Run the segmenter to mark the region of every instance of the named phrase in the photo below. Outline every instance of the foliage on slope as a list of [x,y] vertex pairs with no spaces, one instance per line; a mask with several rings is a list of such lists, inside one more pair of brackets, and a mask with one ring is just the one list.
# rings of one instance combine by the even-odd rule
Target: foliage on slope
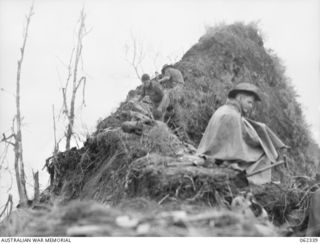
[[[204,170],[182,168],[171,170],[165,168],[161,165],[154,166],[149,158],[156,157],[160,162],[174,160],[183,154],[195,152],[189,144],[197,146],[210,118],[216,109],[226,101],[228,91],[239,82],[252,82],[261,89],[263,99],[253,114],[253,118],[270,126],[291,149],[289,153],[290,175],[312,175],[314,166],[309,147],[310,137],[300,106],[296,99],[297,95],[285,74],[285,70],[280,61],[272,51],[264,48],[261,36],[256,26],[237,23],[232,25],[209,28],[206,34],[174,65],[181,70],[185,79],[185,86],[171,94],[172,100],[165,119],[166,124],[154,120],[148,102],[131,102],[141,93],[141,86],[130,92],[127,98],[114,113],[99,122],[96,130],[81,149],[61,153],[53,159],[50,165],[55,169],[50,191],[67,199],[92,199],[116,205],[128,197],[142,196],[160,201],[168,195],[177,200],[200,200],[212,205],[219,205],[219,199],[231,203],[233,194],[238,194],[240,190],[230,181],[232,190],[226,189],[224,182],[228,178],[224,171],[219,177],[208,176]],[[284,223],[292,210],[298,210],[302,208],[298,203],[302,193],[290,187],[292,178],[287,176],[288,184],[282,188],[275,188],[269,193],[278,196],[272,208],[267,209],[271,217],[282,211],[282,215],[277,220],[279,224]],[[134,119],[141,127],[141,135],[125,133],[121,128],[121,123]],[[258,200],[265,206],[271,206],[265,200],[269,195],[263,195],[263,187],[254,191],[262,197]],[[134,169],[137,165],[143,167],[143,171]],[[175,172],[172,178],[171,172]]]

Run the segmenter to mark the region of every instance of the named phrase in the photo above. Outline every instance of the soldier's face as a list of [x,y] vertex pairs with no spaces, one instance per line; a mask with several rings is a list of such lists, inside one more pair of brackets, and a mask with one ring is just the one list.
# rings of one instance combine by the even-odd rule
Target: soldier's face
[[143,80],[142,83],[146,86],[148,86],[150,84],[150,80]]
[[238,94],[240,95],[239,100],[242,110],[245,116],[249,116],[251,113],[254,107],[255,101],[255,99],[253,95],[243,94]]

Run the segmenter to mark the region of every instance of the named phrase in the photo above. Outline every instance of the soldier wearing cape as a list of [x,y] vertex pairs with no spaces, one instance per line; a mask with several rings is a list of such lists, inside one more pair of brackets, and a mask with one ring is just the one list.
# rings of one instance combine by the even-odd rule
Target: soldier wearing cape
[[[246,118],[252,110],[255,102],[261,100],[257,87],[248,83],[241,83],[229,92],[226,104],[217,109],[211,118],[201,140],[196,154],[203,156],[208,159],[216,161],[225,162],[236,168],[243,170],[248,174],[275,163],[279,158],[279,150],[283,148],[288,148],[275,134],[268,126],[262,123]],[[249,182],[256,184],[262,184],[271,182],[271,169],[265,171],[248,178]]]

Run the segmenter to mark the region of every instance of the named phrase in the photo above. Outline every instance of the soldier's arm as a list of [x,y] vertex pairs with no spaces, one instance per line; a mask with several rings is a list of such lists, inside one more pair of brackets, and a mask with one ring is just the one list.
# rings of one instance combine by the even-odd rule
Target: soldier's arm
[[160,79],[157,81],[160,83],[164,82],[168,80],[170,80],[171,77],[169,72],[167,71],[166,70],[164,76]]
[[165,76],[159,80],[157,81],[160,83],[161,83],[170,79],[170,76]]
[[146,95],[145,89],[143,86],[142,91],[142,92],[139,99],[138,98],[139,103]]

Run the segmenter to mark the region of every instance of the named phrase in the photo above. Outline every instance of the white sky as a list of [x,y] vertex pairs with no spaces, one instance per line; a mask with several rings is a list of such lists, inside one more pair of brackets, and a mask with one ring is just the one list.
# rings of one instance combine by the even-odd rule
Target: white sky
[[[73,32],[82,6],[85,5],[87,16],[87,26],[93,29],[84,41],[83,58],[84,71],[87,76],[86,106],[78,117],[76,129],[79,133],[92,132],[98,119],[106,117],[125,97],[128,91],[139,84],[131,66],[125,61],[124,46],[130,39],[131,32],[146,50],[146,58],[142,66],[144,71],[152,74],[164,64],[179,60],[184,52],[188,50],[204,34],[205,26],[238,21],[250,22],[258,20],[265,37],[265,46],[272,49],[284,62],[287,72],[298,92],[300,101],[314,137],[320,145],[320,59],[319,55],[320,7],[318,0],[252,0],[220,1],[172,0],[162,1],[158,0],[82,1],[63,1],[44,0],[35,2],[35,14],[32,18],[23,66],[21,82],[22,108],[24,119],[23,135],[25,166],[31,182],[30,169],[40,170],[42,188],[46,187],[48,176],[45,171],[41,171],[45,160],[51,154],[53,147],[52,112],[51,107],[53,103],[58,109],[61,102],[61,83],[65,82],[66,70],[63,64],[68,62],[74,40]],[[0,88],[4,88],[7,92],[0,92],[0,133],[8,131],[15,111],[15,101],[10,92],[14,94],[17,64],[22,38],[22,31],[25,23],[24,18],[28,11],[31,2],[26,0],[0,0]],[[5,191],[9,181],[7,172],[0,172],[0,206],[3,199],[8,197]],[[13,164],[9,156],[8,164]],[[63,128],[60,124],[60,137]]]

